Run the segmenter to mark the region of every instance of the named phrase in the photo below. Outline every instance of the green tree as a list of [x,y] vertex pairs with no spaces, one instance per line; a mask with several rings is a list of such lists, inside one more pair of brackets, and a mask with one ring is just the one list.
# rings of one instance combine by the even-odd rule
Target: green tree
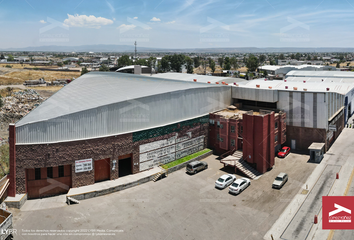
[[236,57],[232,57],[231,59],[230,57],[230,63],[232,67],[234,70],[238,69],[239,66],[238,65]]
[[211,59],[210,63],[209,64],[210,69],[211,68],[213,74],[215,71],[216,65],[214,60]]
[[14,62],[14,58],[13,55],[9,54],[7,60],[8,61],[12,62],[13,60]]
[[285,59],[284,54],[280,54],[278,57],[278,59],[283,60]]
[[231,68],[230,58],[229,57],[225,57],[224,66],[224,70],[230,70]]
[[266,56],[262,54],[262,55],[259,56],[259,62],[262,63],[266,60]]
[[57,65],[58,67],[62,67],[63,65],[63,63],[62,62],[58,62]]
[[118,60],[118,66],[125,66],[132,65],[132,61],[129,57],[128,55],[125,55],[121,56]]
[[249,72],[253,72],[256,71],[259,65],[258,58],[251,54],[248,59],[246,64],[246,68],[247,67]]
[[134,64],[134,65],[147,66],[148,64],[147,60],[145,59],[139,59],[135,61]]
[[219,58],[218,57],[218,62],[220,67],[222,68],[223,66],[224,61],[224,57],[223,56]]
[[307,60],[310,61],[311,60],[311,56],[309,55],[307,55]]
[[103,64],[102,64],[99,69],[99,71],[109,71],[109,67],[107,65]]
[[296,53],[295,58],[296,60],[300,60],[301,56],[301,54],[300,53]]
[[177,72],[181,72],[182,65],[185,63],[185,56],[182,54],[175,54],[171,56],[170,57],[170,64],[171,62],[170,66],[173,71]]
[[193,73],[193,61],[190,57],[186,56],[185,57],[186,66],[187,70],[187,73]]
[[314,55],[313,60],[318,60],[317,56],[315,56]]
[[82,67],[81,75],[83,75],[89,72],[85,66],[83,69]]
[[4,55],[2,54],[1,53],[0,59],[5,59]]
[[340,63],[338,62],[337,61],[336,68],[340,68]]
[[193,59],[194,63],[194,67],[197,68],[200,66],[200,57],[194,57]]
[[156,58],[151,56],[147,61],[147,66],[151,68],[155,68],[156,62]]
[[161,63],[161,68],[158,69],[161,69],[162,72],[166,72],[170,71],[170,57],[168,56],[164,56],[163,58],[162,56]]
[[296,59],[296,56],[293,54],[291,54],[290,58],[292,59]]

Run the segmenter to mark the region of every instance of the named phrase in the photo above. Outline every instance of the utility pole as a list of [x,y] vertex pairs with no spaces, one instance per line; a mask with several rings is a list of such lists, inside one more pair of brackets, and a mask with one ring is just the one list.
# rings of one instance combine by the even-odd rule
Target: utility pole
[[136,40],[134,44],[135,46],[135,57],[134,57],[136,61],[137,57],[137,44]]

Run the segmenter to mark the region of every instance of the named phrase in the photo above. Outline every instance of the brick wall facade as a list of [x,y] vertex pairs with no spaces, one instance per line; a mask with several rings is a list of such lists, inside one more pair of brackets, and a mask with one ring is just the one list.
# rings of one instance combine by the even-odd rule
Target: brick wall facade
[[282,112],[276,114],[272,112],[270,113],[261,115],[243,114],[243,118],[225,118],[221,115],[217,114],[210,114],[209,139],[208,145],[215,153],[220,155],[234,149],[237,150],[243,150],[243,155],[245,160],[253,165],[259,172],[263,173],[274,165],[275,149],[277,145],[284,144],[286,139],[286,126],[285,122],[286,114]]
[[180,127],[178,131],[156,137],[133,142],[133,133],[115,136],[87,140],[49,144],[27,145],[16,145],[16,193],[26,193],[26,169],[50,167],[57,167],[61,165],[72,165],[72,187],[77,187],[94,184],[94,162],[93,165],[93,170],[87,172],[75,173],[75,160],[79,160],[91,158],[97,160],[109,158],[111,165],[110,180],[118,179],[118,161],[114,170],[112,170],[113,164],[113,160],[118,160],[120,156],[132,154],[133,168],[133,174],[139,172],[139,146],[143,144],[169,138],[175,136],[181,137],[185,136],[187,132],[191,132],[193,138],[203,135],[205,136],[204,147],[207,147],[208,135],[208,123],[200,122],[192,125]]

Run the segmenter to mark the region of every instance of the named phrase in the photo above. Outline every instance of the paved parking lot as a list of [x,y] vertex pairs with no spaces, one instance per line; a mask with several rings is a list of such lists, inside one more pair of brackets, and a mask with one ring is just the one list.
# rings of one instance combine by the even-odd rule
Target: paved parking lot
[[[81,204],[33,211],[24,206],[24,210],[14,210],[14,228],[18,230],[17,239],[62,239],[63,235],[72,234],[65,238],[72,239],[202,239],[262,239],[265,234],[276,220],[294,196],[300,189],[317,164],[307,163],[309,157],[305,155],[290,154],[286,159],[276,159],[276,165],[272,170],[264,174],[260,179],[251,181],[251,186],[239,195],[235,196],[228,193],[228,189],[220,190],[214,188],[214,181],[224,173],[233,170],[224,166],[213,155],[205,159],[209,164],[209,168],[195,175],[187,175],[183,169],[157,182],[151,182],[119,192],[104,196],[81,201]],[[289,176],[289,180],[281,190],[272,189],[271,185],[276,175],[281,172],[286,172]],[[52,231],[53,236],[45,235],[41,237],[32,235],[37,230]],[[98,235],[99,234],[111,234],[114,236]],[[237,175],[237,179],[243,176]],[[73,234],[82,234],[77,236]]]

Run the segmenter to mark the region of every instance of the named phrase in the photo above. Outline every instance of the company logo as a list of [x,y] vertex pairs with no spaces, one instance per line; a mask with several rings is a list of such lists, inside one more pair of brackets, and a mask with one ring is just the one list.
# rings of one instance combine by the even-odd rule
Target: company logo
[[352,220],[352,209],[354,209],[354,197],[350,196],[326,196],[322,197],[323,211],[322,215],[323,221],[323,229],[354,229],[354,223]]
[[6,236],[11,234],[13,235],[17,235],[17,229],[0,229],[0,235],[2,235]]
[[[334,204],[334,206],[336,209],[336,210],[329,212],[329,222],[347,222],[351,223],[351,214],[351,210],[337,204]],[[338,213],[342,213],[340,212],[345,212],[350,214],[349,216],[337,216]]]

